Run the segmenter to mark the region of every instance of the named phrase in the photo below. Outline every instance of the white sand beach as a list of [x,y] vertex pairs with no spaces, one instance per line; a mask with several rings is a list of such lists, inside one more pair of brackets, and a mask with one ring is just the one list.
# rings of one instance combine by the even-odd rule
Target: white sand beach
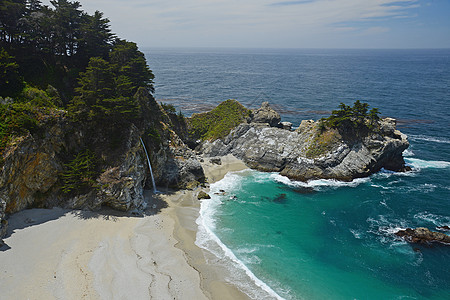
[[[6,245],[0,251],[0,283],[1,299],[248,299],[248,297],[226,281],[223,273],[218,269],[206,263],[204,252],[194,244],[197,227],[196,220],[199,210],[199,201],[196,197],[199,190],[164,193],[149,196],[149,208],[145,216],[132,216],[108,210],[98,212],[80,211],[71,211],[58,208],[25,210],[10,217],[8,233],[4,241]],[[241,170],[247,168],[242,162],[231,156],[222,157],[222,165],[204,162],[204,170],[210,183],[222,179],[227,172]]]

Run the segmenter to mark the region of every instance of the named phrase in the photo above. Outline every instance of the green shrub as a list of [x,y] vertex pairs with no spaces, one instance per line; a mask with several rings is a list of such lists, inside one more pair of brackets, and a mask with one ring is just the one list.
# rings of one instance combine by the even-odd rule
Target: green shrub
[[11,139],[15,135],[24,135],[28,132],[34,133],[38,128],[39,124],[38,119],[38,112],[36,108],[29,103],[11,103],[13,104],[0,105],[0,156]]
[[153,127],[149,127],[151,128],[147,129],[145,133],[150,139],[153,144],[158,145],[161,143],[161,136],[159,132]]
[[213,140],[220,138],[224,138],[235,127],[245,121],[251,112],[237,101],[235,100],[226,100],[209,112],[197,114],[193,114],[191,118],[188,119],[189,129],[189,133],[194,139]]
[[98,175],[98,172],[96,170],[97,161],[96,157],[94,153],[88,149],[82,152],[79,152],[70,162],[65,165],[65,170],[62,175],[63,185],[61,190],[65,193],[69,193],[75,190],[82,193],[96,187],[96,183],[95,179]]
[[33,106],[42,107],[46,107],[55,108],[57,103],[61,100],[55,95],[51,97],[47,92],[37,88],[33,87],[27,85],[23,90],[22,93],[21,97],[25,102],[29,102]]
[[306,158],[315,158],[320,156],[332,150],[334,145],[340,141],[340,137],[336,130],[330,129],[323,132],[319,132],[314,138],[308,148],[306,152]]
[[376,129],[379,118],[380,111],[376,108],[372,108],[369,112],[369,104],[360,102],[361,101],[357,100],[352,107],[341,102],[338,110],[333,110],[331,116],[327,118],[323,119],[323,123],[330,128],[334,128],[355,133],[355,129],[360,130],[372,130]]
[[175,109],[174,105],[161,102],[161,106],[167,114],[176,114],[176,107]]

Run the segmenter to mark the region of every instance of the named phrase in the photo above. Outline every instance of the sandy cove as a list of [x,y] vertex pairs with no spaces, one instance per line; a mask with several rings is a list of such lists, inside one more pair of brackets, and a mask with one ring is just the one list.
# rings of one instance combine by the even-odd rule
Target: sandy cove
[[[126,215],[111,211],[92,212],[84,211],[72,211],[56,208],[50,210],[42,209],[25,210],[10,217],[8,234],[4,241],[7,245],[0,249],[0,283],[1,299],[248,299],[248,297],[226,281],[226,272],[215,266],[206,263],[205,252],[194,244],[197,228],[195,221],[199,214],[199,202],[196,198],[197,191],[179,191],[174,193],[165,193],[149,198],[149,207],[144,217]],[[222,157],[222,165],[217,165],[206,162],[203,165],[209,184],[222,179],[227,172],[241,170],[247,168],[243,162],[231,156]]]

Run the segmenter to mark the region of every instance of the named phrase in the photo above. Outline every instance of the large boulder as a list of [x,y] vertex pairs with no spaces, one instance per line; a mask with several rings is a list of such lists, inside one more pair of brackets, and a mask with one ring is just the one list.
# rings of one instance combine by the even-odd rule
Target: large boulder
[[402,171],[406,170],[402,153],[409,145],[405,135],[394,129],[393,134],[384,134],[380,132],[374,132],[349,141],[344,139],[337,130],[329,129],[321,132],[319,122],[309,121],[303,121],[297,131],[290,131],[262,124],[242,124],[236,128],[224,139],[204,143],[201,149],[205,155],[212,156],[225,155],[231,153],[242,160],[251,167],[263,171],[275,171],[292,179],[306,181],[312,179],[326,179],[351,180],[355,178],[367,176],[378,171],[383,168],[394,171]]
[[408,228],[404,230],[400,230],[394,234],[403,238],[409,242],[414,243],[430,243],[437,242],[450,245],[450,236],[440,232],[435,232],[431,231],[427,228],[423,227],[421,227],[414,229]]
[[253,116],[251,120],[251,122],[258,123],[262,123],[269,124],[269,126],[274,127],[278,127],[282,126],[280,124],[281,118],[278,112],[277,112],[272,108],[270,106],[268,102],[263,102],[260,108],[256,110],[253,111]]

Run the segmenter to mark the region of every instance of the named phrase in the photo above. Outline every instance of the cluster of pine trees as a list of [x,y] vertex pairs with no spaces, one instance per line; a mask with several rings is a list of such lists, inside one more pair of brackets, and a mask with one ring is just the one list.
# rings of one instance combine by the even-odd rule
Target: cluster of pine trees
[[380,119],[379,115],[380,113],[378,108],[373,108],[369,110],[369,105],[358,100],[354,102],[353,106],[347,105],[341,102],[338,110],[333,110],[331,116],[327,118],[321,119],[321,126],[327,126],[331,128],[336,128],[341,130],[344,132],[349,132],[353,134],[353,135],[357,135],[357,132],[363,130],[363,132],[370,131],[377,129],[379,119]]
[[[38,0],[0,0],[0,167],[2,163],[3,152],[15,136],[36,132],[45,124],[39,124],[43,114],[51,117],[60,114],[60,108],[66,110],[72,121],[77,123],[76,127],[91,130],[92,136],[106,135],[119,140],[121,128],[126,128],[125,124],[133,123],[139,126],[145,123],[143,116],[151,116],[150,105],[154,100],[152,94],[154,90],[153,83],[154,75],[148,66],[144,56],[135,43],[121,39],[111,32],[109,21],[97,10],[92,16],[82,10],[79,1],[55,0],[50,1],[52,7],[44,5]],[[68,164],[64,182],[72,190],[72,179],[83,183],[82,177],[91,178],[92,169],[83,169],[88,161],[90,165],[98,143],[88,138],[85,146],[91,155],[80,156],[73,152],[74,160]]]
[[138,89],[142,88],[148,93],[153,92],[153,75],[147,64],[144,56],[135,43],[119,39],[111,32],[109,21],[99,10],[92,15],[82,11],[79,1],[55,0],[49,1],[53,7],[45,6],[38,0],[1,0],[0,5],[0,97],[12,97],[17,101],[24,101],[24,88],[31,87],[46,90],[52,85],[59,93],[62,106],[70,110],[75,117],[91,119],[100,118],[129,118],[135,115],[139,105],[134,97]]

